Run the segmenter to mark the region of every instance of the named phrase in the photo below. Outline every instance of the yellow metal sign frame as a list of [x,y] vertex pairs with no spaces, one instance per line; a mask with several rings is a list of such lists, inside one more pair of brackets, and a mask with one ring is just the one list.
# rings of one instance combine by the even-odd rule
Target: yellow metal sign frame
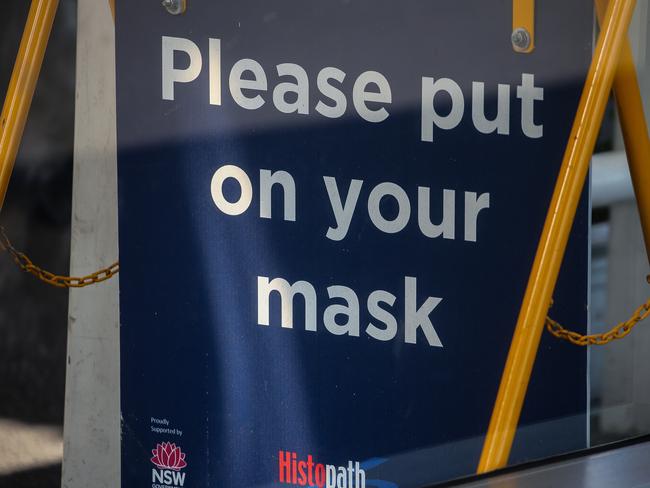
[[58,6],[59,0],[32,0],[26,24],[0,117],[0,211],[1,211],[26,122],[51,30]]
[[615,79],[615,89],[625,137],[626,148],[638,203],[647,250],[650,258],[650,148],[639,88],[626,35],[635,5],[635,0],[610,0],[597,0],[597,10],[601,19],[601,30],[584,87],[540,240],[507,359],[478,467],[478,473],[485,473],[506,466],[511,449],[548,311],[580,197],[588,171],[590,160],[609,96]]
[[[504,467],[507,463],[551,299],[587,173],[590,159],[612,85],[616,96],[629,164],[637,199],[647,251],[650,259],[650,142],[630,47],[626,35],[635,4],[634,0],[595,0],[602,26],[546,219],[502,378],[478,468],[481,473]],[[32,0],[28,17],[0,119],[0,211],[2,206],[24,129],[59,0]],[[535,44],[535,0],[513,0],[513,47],[517,52],[527,53],[533,51]],[[114,0],[107,0],[114,15]]]

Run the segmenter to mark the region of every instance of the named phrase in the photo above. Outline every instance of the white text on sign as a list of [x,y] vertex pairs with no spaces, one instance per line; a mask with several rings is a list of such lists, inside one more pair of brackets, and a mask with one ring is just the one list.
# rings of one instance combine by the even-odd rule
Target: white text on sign
[[[328,118],[340,118],[348,111],[348,98],[345,72],[335,67],[323,67],[316,76],[316,86],[320,95],[314,107],[310,107],[310,92],[312,81],[304,68],[297,63],[279,63],[274,68],[282,81],[272,88],[270,98],[275,108],[283,114],[309,115],[313,112]],[[449,131],[459,126],[466,113],[466,100],[461,86],[451,78],[423,76],[421,80],[421,141],[433,143],[435,130]],[[162,36],[162,99],[171,101],[175,99],[176,84],[194,82],[203,71],[203,55],[198,45],[189,39]],[[256,110],[268,103],[270,90],[267,74],[262,64],[253,59],[245,58],[237,61],[231,66],[228,77],[228,91],[236,104],[245,110]],[[352,104],[357,115],[368,123],[380,123],[388,118],[393,96],[388,79],[378,71],[367,70],[359,74],[352,85]],[[471,88],[471,116],[474,128],[482,134],[510,135],[511,88],[510,84],[497,84],[497,113],[492,119],[485,115],[485,82],[473,81]],[[536,139],[543,137],[543,124],[535,123],[535,102],[544,101],[544,89],[536,86],[534,74],[523,73],[520,85],[516,86],[516,98],[519,102],[521,131],[527,138]],[[208,48],[209,104],[217,106],[222,105],[222,67],[221,40],[209,38]],[[184,68],[176,67],[174,60],[177,52],[186,53],[190,63]],[[441,98],[452,101],[448,110],[437,110],[435,101]]]

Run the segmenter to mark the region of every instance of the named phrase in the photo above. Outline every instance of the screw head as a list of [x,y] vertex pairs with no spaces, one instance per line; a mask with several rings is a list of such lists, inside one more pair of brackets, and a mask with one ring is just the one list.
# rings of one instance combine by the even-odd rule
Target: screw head
[[162,0],[162,5],[170,14],[174,15],[178,15],[184,13],[186,9],[186,0]]
[[531,41],[531,37],[529,33],[526,29],[522,28],[517,28],[512,32],[511,36],[511,40],[514,50],[518,52],[523,52],[527,51],[530,47]]

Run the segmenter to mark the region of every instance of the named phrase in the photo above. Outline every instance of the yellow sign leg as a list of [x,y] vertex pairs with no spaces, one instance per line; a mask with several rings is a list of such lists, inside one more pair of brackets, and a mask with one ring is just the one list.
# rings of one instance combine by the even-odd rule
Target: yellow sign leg
[[612,0],[608,7],[578,108],[537,251],[498,392],[477,472],[482,473],[506,466],[512,445],[548,310],[581,193],[583,188],[596,138],[599,130],[618,62],[618,55],[624,42],[636,0]]
[[58,0],[33,0],[31,6],[8,89],[0,120],[0,211],[2,207],[24,129],[54,19],[58,5]]

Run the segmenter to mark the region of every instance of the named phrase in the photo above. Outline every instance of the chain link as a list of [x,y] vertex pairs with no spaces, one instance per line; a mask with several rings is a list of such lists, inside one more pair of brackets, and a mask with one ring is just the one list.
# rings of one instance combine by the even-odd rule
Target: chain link
[[568,341],[578,346],[605,345],[615,340],[620,339],[630,334],[635,326],[640,322],[650,316],[650,299],[636,309],[630,319],[617,325],[610,330],[604,333],[588,335],[583,335],[573,331],[566,329],[548,316],[545,321],[548,332],[560,339]]
[[110,266],[83,277],[58,276],[37,266],[23,253],[15,249],[8,238],[3,227],[0,226],[0,249],[9,253],[17,265],[24,271],[33,275],[42,281],[50,285],[61,288],[81,288],[108,280],[119,272],[119,262],[114,263]]

